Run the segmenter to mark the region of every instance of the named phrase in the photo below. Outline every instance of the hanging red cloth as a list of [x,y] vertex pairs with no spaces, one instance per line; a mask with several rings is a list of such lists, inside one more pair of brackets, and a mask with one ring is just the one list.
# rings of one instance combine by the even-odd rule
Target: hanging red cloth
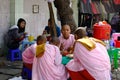
[[97,14],[97,11],[94,3],[92,2],[90,3],[93,14]]
[[120,0],[114,0],[114,2],[117,6],[118,5],[120,4]]
[[84,4],[88,3],[87,2],[87,0],[83,0]]

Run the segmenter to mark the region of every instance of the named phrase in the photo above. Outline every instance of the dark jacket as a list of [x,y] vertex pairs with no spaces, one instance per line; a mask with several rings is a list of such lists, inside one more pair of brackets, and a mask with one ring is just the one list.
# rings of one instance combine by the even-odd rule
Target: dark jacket
[[[61,34],[60,28],[56,25],[56,28],[57,36],[58,38]],[[47,34],[50,34],[50,27],[48,26],[46,26],[45,29],[47,32]],[[54,35],[53,33],[52,37]]]
[[20,37],[24,36],[24,33],[18,33],[19,28],[17,28],[19,27],[15,25],[13,26],[9,29],[6,37],[7,37],[7,47],[11,49],[14,49],[19,48],[19,42],[24,39]]

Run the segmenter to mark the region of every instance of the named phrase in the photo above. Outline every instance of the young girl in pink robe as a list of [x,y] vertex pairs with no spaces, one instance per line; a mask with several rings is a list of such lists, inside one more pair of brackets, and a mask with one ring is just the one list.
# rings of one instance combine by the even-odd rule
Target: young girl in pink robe
[[37,47],[36,52],[36,56],[34,58],[33,63],[32,76],[32,80],[67,80],[67,75],[64,65],[61,64],[62,56],[60,53],[59,48],[57,46],[49,44],[45,44],[45,42],[42,42],[42,44],[39,44]]
[[[22,78],[24,79],[31,80],[32,76],[32,71],[33,59],[35,55],[36,50],[35,52],[36,48],[36,44],[37,43],[33,44],[24,50],[22,54],[23,65],[22,72]],[[26,71],[26,70],[29,71],[29,75]]]
[[36,44],[34,44],[32,45],[25,49],[26,50],[22,53],[22,57],[24,66],[25,66],[31,70],[32,70],[33,59],[36,51],[35,52],[36,48]]
[[70,26],[66,24],[67,25],[63,25],[61,30],[62,34],[59,38],[60,42],[60,49],[63,55],[67,55],[68,54],[72,52],[70,52],[73,47],[75,41],[74,36],[73,34],[69,34],[71,33]]
[[69,62],[66,66],[69,71],[73,71],[75,73],[70,74],[70,75],[72,79],[73,80],[111,80],[110,77],[111,68],[110,61],[106,48],[107,47],[105,47],[103,42],[94,38],[89,38],[86,36],[86,32],[85,31],[81,29],[77,29],[75,32],[75,36],[76,40],[75,46],[73,54],[74,54],[74,59]]

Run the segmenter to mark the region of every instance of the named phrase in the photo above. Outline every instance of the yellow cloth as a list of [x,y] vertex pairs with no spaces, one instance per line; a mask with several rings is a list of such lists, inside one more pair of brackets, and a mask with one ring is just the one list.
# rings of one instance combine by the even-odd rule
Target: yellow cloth
[[106,46],[106,44],[102,41],[98,39],[94,38],[89,38],[92,39],[94,41],[99,43],[103,45],[104,46]]
[[45,44],[41,44],[40,46],[39,44],[36,48],[36,57],[42,57],[45,51]]
[[[105,46],[104,42],[102,42],[102,41],[94,38],[83,37],[85,38],[79,39],[77,40],[77,42],[80,42],[86,48],[90,51],[93,50],[96,46],[95,46],[95,43],[93,41],[98,42]],[[93,39],[91,40],[91,39]],[[92,40],[94,40],[92,41]]]

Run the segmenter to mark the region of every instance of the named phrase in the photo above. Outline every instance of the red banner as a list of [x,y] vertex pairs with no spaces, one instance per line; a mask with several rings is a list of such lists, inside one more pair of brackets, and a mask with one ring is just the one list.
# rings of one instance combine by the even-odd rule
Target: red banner
[[114,0],[114,2],[117,6],[118,5],[120,4],[120,0]]

